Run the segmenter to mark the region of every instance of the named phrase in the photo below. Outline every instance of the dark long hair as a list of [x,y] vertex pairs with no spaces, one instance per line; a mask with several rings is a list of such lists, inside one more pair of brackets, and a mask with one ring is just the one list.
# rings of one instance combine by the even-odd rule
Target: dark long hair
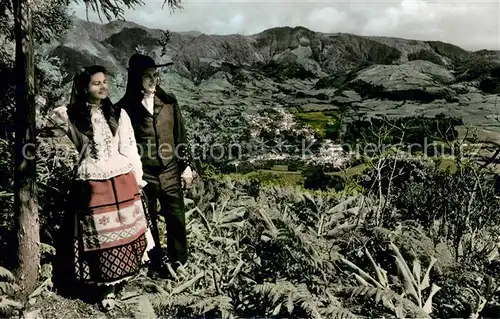
[[[94,129],[91,120],[90,106],[87,105],[88,97],[86,90],[93,75],[101,72],[107,75],[107,71],[103,66],[96,65],[83,68],[81,72],[74,76],[71,97],[67,112],[69,119],[76,127],[80,131],[90,139],[91,143],[91,154],[95,157],[97,153],[94,140]],[[114,137],[116,135],[118,126],[120,111],[117,107],[114,106],[108,96],[106,99],[102,100],[101,107],[105,118]]]

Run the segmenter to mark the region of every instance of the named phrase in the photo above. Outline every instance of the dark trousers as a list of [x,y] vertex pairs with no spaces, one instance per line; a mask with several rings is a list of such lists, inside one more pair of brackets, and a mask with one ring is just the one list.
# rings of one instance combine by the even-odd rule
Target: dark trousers
[[[165,218],[166,228],[167,254],[170,262],[174,265],[177,261],[183,264],[187,262],[187,244],[185,218],[185,208],[182,190],[179,179],[178,188],[176,183],[167,189],[163,189],[158,182],[149,182],[144,188],[144,192],[148,199],[148,211],[150,216],[152,228],[152,234],[157,248],[161,247],[160,242],[157,219],[159,213]],[[159,200],[160,208],[158,211],[157,202]]]
[[495,174],[494,187],[494,191],[495,195],[500,195],[500,174]]

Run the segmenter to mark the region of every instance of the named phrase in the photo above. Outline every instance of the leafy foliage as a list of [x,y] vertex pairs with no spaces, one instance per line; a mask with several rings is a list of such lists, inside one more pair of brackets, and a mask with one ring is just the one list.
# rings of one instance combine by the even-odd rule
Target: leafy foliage
[[[428,317],[432,310],[432,298],[441,288],[433,283],[432,288],[429,282],[431,269],[437,260],[433,258],[423,277],[421,274],[421,267],[420,262],[416,259],[413,260],[413,268],[411,270],[397,247],[391,242],[390,247],[394,253],[399,277],[399,279],[395,284],[402,283],[403,294],[399,294],[390,287],[387,275],[387,271],[377,265],[368,250],[364,250],[376,274],[376,279],[371,276],[349,261],[345,259],[342,260],[346,265],[355,271],[355,277],[361,286],[353,287],[348,289],[353,296],[374,297],[376,303],[382,302],[383,306],[389,309],[399,318],[406,318],[408,315]],[[429,288],[431,287],[431,291],[426,299],[423,295],[423,291]]]
[[[53,106],[61,96],[61,85],[64,74],[60,70],[60,64],[58,59],[49,57],[46,47],[52,41],[56,41],[65,35],[65,33],[72,25],[72,18],[69,14],[67,7],[66,1],[60,0],[52,0],[48,1],[40,1],[33,9],[33,32],[35,43],[35,62],[36,88],[37,94],[44,97],[47,100],[46,107]],[[1,44],[0,55],[0,74],[4,80],[0,85],[0,104],[4,106],[0,111],[0,115],[3,120],[0,126],[0,138],[10,138],[13,131],[14,87],[15,83],[14,66],[15,49],[14,42],[14,22],[11,10],[5,10],[0,13],[0,20],[3,26],[0,32],[0,40]]]
[[12,315],[14,311],[22,308],[22,304],[18,302],[13,300],[12,296],[20,289],[15,283],[15,278],[13,274],[8,270],[0,266],[0,315]]
[[[14,125],[13,121],[14,107],[14,65],[13,18],[10,11],[6,10],[1,13],[0,18],[5,23],[0,33],[2,44],[0,51],[0,73],[5,81],[0,83],[0,97],[2,124],[0,124],[0,155],[3,162],[1,173],[3,178],[0,182],[0,193],[3,194],[0,206],[1,211],[0,224],[2,244],[0,244],[0,252],[6,258],[1,261],[8,264],[12,261],[11,254],[14,250],[6,248],[6,244],[14,242],[13,225],[13,195],[12,191],[13,179],[12,153]],[[71,20],[65,1],[53,0],[38,3],[33,9],[34,29],[34,34],[36,49],[35,60],[36,66],[35,70],[37,94],[38,94],[37,117],[59,103],[65,93],[62,83],[63,77],[58,58],[50,58],[46,48],[50,41],[59,39],[71,25]]]
[[[13,173],[11,151],[14,143],[7,140],[0,139],[0,175],[1,179],[0,188],[0,211],[2,212],[0,215],[0,255],[4,257],[2,261],[3,263],[7,262],[6,257],[11,249],[9,249],[8,244],[13,242],[15,234],[12,230],[14,226],[13,223],[13,191],[12,187],[13,183]],[[11,263],[8,267],[12,266]]]
[[[346,318],[355,316],[348,309],[344,309],[341,302],[334,297],[336,271],[333,262],[337,258],[335,253],[329,252],[327,236],[335,230],[334,215],[336,210],[328,210],[337,204],[337,200],[307,195],[299,192],[277,188],[265,189],[255,199],[242,192],[244,185],[241,181],[228,179],[221,181],[211,181],[210,191],[200,192],[200,197],[194,197],[197,205],[189,210],[188,238],[192,244],[191,262],[172,273],[173,278],[164,282],[160,285],[147,283],[145,288],[151,292],[150,299],[159,314],[167,313],[178,316],[213,316],[227,318],[238,316],[303,316],[320,318],[331,315]],[[312,208],[316,216],[303,220],[294,212],[301,212],[301,216],[306,216],[305,207]],[[347,206],[356,205],[351,199]],[[321,219],[320,229],[316,228]]]
[[[490,221],[500,218],[497,202],[493,192],[493,180],[487,176],[487,172],[477,172],[471,164],[462,166],[454,173],[441,170],[434,165],[423,165],[415,161],[399,161],[394,163],[397,167],[391,187],[390,193],[387,193],[387,199],[390,203],[388,207],[397,209],[400,220],[417,220],[419,224],[428,229],[431,237],[434,241],[443,240],[450,241],[455,249],[455,258],[473,259],[489,253],[486,243],[492,234],[496,232],[497,225]],[[389,180],[385,179],[381,186],[385,192],[389,192]],[[386,176],[393,169],[393,165],[387,165],[382,174]],[[395,222],[394,218],[391,223]]]

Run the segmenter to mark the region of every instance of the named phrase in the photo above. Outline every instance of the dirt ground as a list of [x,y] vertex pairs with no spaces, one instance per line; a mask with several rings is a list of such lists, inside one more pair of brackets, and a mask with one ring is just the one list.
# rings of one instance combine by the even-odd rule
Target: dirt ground
[[138,318],[137,313],[137,298],[143,294],[141,287],[140,282],[146,278],[145,269],[143,271],[121,287],[117,287],[116,296],[116,304],[115,308],[108,312],[104,312],[101,307],[100,303],[95,297],[90,294],[97,294],[89,290],[83,293],[83,297],[66,298],[51,289],[47,288],[37,296],[32,305],[26,310],[21,318],[32,319],[72,319],[95,318],[99,319],[106,318]]

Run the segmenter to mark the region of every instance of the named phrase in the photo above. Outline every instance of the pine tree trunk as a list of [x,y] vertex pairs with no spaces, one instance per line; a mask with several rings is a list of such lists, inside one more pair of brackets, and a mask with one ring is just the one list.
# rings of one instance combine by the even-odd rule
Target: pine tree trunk
[[16,53],[16,94],[15,131],[14,204],[16,216],[17,235],[17,265],[16,274],[21,291],[21,296],[25,297],[31,293],[35,288],[37,281],[40,259],[39,244],[39,224],[36,179],[36,146],[35,123],[34,48],[32,28],[31,5],[32,0],[12,0],[15,20]]

